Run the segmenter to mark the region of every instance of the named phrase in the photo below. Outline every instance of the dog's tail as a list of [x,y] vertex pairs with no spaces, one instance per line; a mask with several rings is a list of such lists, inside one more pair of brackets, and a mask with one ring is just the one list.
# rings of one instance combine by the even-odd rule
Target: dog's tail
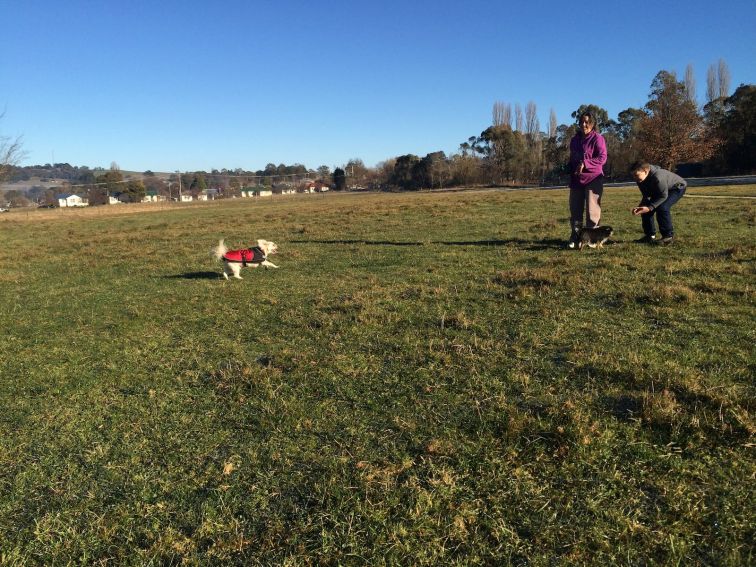
[[211,250],[211,254],[216,260],[220,261],[227,251],[227,249],[224,243],[224,239],[221,239],[216,247]]

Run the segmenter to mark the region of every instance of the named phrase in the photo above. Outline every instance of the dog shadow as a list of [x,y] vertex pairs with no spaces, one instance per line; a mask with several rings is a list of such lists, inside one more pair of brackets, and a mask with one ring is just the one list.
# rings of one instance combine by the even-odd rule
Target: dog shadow
[[205,280],[218,279],[223,276],[218,272],[202,271],[200,272],[189,272],[181,274],[177,274],[164,276],[164,278],[169,279]]
[[355,244],[368,245],[399,246],[423,246],[422,242],[380,241],[357,239],[340,239],[338,240],[293,240],[290,242],[297,244],[316,244],[339,245],[351,245]]

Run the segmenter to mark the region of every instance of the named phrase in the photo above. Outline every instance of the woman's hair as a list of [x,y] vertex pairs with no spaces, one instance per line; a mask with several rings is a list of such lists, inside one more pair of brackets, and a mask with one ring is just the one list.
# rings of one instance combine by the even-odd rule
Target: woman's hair
[[645,160],[637,160],[631,164],[629,169],[629,173],[632,174],[638,171],[645,170],[643,171],[650,169],[650,164]]
[[595,129],[596,125],[596,120],[592,113],[589,111],[585,111],[580,114],[578,121],[579,124],[585,116],[586,117],[587,117],[589,122],[593,129]]

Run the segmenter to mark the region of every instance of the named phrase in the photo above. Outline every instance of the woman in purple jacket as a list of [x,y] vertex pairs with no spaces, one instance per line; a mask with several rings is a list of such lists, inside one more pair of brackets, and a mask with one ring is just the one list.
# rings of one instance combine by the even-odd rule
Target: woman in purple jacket
[[595,129],[595,117],[587,111],[581,114],[579,118],[579,131],[570,141],[570,160],[569,165],[571,173],[569,201],[572,231],[569,243],[569,248],[575,248],[579,239],[579,233],[583,225],[583,215],[587,208],[586,227],[592,227],[599,226],[601,215],[601,196],[603,192],[603,166],[607,160],[606,141]]

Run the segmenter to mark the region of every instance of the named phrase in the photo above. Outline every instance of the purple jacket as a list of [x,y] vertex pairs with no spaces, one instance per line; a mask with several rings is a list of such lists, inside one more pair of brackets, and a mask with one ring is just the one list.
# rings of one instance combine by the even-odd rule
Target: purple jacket
[[[569,165],[571,173],[570,184],[570,188],[578,188],[583,187],[601,175],[603,175],[603,166],[607,160],[607,156],[606,143],[603,137],[593,129],[586,137],[581,134],[576,135],[571,139],[570,146],[570,160]],[[579,175],[575,175],[574,172],[578,167],[582,160],[584,167],[583,172]]]

